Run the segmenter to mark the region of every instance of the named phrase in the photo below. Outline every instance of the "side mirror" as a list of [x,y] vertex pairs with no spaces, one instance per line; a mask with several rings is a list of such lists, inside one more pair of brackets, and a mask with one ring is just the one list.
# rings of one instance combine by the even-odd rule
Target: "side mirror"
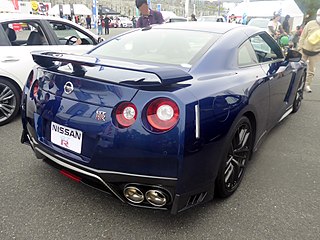
[[288,50],[286,56],[286,58],[284,58],[288,61],[293,62],[299,62],[301,60],[302,56],[303,55],[299,52],[295,50],[289,49]]
[[105,39],[101,37],[98,38],[98,43],[100,43],[104,41]]

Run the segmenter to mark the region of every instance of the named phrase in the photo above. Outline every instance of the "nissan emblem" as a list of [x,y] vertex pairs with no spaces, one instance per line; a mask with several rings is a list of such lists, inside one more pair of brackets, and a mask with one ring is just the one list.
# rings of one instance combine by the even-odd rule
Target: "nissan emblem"
[[67,94],[71,94],[72,93],[74,89],[73,84],[69,81],[65,83],[64,88],[64,92]]

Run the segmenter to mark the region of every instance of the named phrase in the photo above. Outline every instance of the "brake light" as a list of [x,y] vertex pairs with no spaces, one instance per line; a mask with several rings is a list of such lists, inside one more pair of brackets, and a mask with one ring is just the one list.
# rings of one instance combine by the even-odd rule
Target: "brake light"
[[152,101],[147,108],[147,120],[150,125],[157,131],[166,131],[172,129],[177,123],[179,119],[179,109],[176,103],[170,99],[166,98],[159,98],[157,99]]
[[120,127],[126,128],[130,126],[136,121],[137,115],[137,111],[136,107],[133,103],[129,102],[124,102],[117,106],[115,113],[117,122],[118,123]]
[[39,85],[38,81],[35,81],[33,85],[32,91],[34,99],[35,97],[36,99],[38,95]]

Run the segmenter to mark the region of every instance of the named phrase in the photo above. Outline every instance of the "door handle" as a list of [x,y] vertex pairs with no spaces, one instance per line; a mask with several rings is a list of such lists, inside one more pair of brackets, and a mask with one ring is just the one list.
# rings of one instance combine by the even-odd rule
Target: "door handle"
[[1,62],[15,62],[21,60],[18,58],[16,58],[12,56],[8,56],[6,57],[1,59]]

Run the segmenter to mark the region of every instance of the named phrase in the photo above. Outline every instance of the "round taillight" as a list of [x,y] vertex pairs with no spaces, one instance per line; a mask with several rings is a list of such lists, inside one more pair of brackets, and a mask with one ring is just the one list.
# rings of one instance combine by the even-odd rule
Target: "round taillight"
[[34,98],[37,98],[39,89],[39,85],[38,81],[35,81],[32,88],[32,93]]
[[155,130],[160,131],[166,131],[172,129],[177,123],[179,119],[179,109],[176,103],[173,101],[167,98],[159,98],[157,99],[152,101],[149,105],[147,109],[147,118],[148,122]]
[[116,118],[117,122],[120,126],[126,128],[132,125],[135,121],[137,117],[137,111],[136,106],[132,103],[128,102],[124,102],[117,106],[116,111]]

